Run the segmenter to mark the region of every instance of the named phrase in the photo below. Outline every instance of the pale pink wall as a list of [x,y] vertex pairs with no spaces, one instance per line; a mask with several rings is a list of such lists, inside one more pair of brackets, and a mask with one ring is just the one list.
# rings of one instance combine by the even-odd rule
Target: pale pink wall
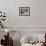
[[[46,0],[16,0],[18,1],[14,0],[6,0],[8,1],[4,0],[0,0],[0,9],[3,11],[5,11],[9,22],[6,23],[6,26],[9,27],[46,27],[46,6],[45,3],[46,5]],[[30,16],[19,16],[19,7],[21,7],[21,6],[25,7],[26,6],[31,8],[30,11]]]

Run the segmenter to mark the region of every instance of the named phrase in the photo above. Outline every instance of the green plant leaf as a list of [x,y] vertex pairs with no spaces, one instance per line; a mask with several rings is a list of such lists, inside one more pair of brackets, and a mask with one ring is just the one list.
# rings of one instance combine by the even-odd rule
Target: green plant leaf
[[2,13],[1,11],[0,13]]
[[2,17],[7,17],[5,16],[4,16]]

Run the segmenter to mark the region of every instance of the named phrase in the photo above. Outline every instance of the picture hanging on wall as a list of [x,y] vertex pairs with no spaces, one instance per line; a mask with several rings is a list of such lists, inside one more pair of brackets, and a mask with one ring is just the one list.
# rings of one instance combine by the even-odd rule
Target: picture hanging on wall
[[30,7],[19,7],[19,16],[30,16]]

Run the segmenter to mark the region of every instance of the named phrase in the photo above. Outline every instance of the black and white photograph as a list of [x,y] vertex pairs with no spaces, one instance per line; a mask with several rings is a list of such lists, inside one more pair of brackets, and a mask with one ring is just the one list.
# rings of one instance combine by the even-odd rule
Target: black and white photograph
[[19,16],[30,16],[30,7],[19,7]]

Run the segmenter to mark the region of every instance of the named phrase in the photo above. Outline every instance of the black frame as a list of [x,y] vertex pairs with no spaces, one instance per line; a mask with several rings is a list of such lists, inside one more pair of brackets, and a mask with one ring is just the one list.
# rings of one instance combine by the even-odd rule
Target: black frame
[[[30,7],[19,7],[19,16],[30,16]],[[22,9],[24,14],[25,11],[25,9],[28,14],[26,15],[20,13],[22,13]]]

